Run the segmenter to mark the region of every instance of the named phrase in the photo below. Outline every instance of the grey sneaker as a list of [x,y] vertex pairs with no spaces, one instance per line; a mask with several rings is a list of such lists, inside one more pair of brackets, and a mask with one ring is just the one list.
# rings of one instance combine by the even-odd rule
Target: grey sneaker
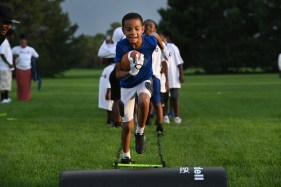
[[136,134],[135,132],[135,148],[137,153],[140,154],[144,153],[146,149],[146,139],[144,134],[140,135],[139,133]]

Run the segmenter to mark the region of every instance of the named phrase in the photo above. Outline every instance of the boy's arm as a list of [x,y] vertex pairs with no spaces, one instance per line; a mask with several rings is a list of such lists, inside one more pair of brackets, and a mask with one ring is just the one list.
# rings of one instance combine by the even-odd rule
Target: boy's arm
[[156,37],[157,39],[158,44],[161,50],[164,50],[165,48],[165,47],[161,38],[160,37],[156,32],[153,32],[149,35],[152,35]]
[[168,60],[168,51],[166,49],[165,45],[164,45],[162,40],[159,35],[155,32],[153,32],[149,35],[152,35],[156,37],[157,41],[162,53],[163,58],[166,60]]
[[116,70],[116,75],[117,79],[122,79],[126,77],[130,76],[130,75],[129,71],[125,71],[121,70],[120,62],[116,62],[116,66],[115,64]]
[[107,100],[111,100],[111,88],[107,88],[107,90],[105,98]]
[[167,61],[163,61],[161,62],[162,68],[162,70],[166,79],[166,83],[165,84],[166,90],[169,90],[169,86],[168,71],[168,63],[167,65],[168,62]]
[[180,83],[183,83],[184,81],[184,76],[183,69],[183,65],[181,64],[178,65],[179,73],[179,77]]
[[7,60],[4,54],[0,54],[0,55],[2,59],[9,67],[9,68],[13,68],[13,64],[10,64]]

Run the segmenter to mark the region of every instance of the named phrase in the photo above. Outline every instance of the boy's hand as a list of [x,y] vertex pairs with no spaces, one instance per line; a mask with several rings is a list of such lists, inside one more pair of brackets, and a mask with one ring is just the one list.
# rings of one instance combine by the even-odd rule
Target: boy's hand
[[131,58],[130,55],[130,51],[128,55],[128,56],[130,63],[130,69],[129,73],[134,76],[136,76],[141,68],[143,64],[144,60],[144,55],[142,54],[140,54],[140,58],[138,53],[135,58]]
[[166,60],[169,61],[170,56],[169,53],[165,47],[163,50],[161,50],[162,57]]

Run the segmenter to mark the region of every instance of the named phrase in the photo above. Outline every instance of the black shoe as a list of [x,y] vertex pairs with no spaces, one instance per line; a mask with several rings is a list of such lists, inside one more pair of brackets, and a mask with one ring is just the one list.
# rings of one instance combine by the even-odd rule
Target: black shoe
[[163,125],[157,125],[156,132],[157,130],[158,135],[164,135],[164,130],[162,126]]
[[128,157],[124,157],[126,158],[122,158],[121,161],[122,164],[132,164],[136,162],[134,161],[130,158]]
[[112,126],[116,128],[121,127],[122,126],[122,122],[114,122]]
[[137,153],[140,154],[144,153],[146,148],[146,139],[144,134],[140,135],[139,133],[136,134],[135,132],[135,148]]

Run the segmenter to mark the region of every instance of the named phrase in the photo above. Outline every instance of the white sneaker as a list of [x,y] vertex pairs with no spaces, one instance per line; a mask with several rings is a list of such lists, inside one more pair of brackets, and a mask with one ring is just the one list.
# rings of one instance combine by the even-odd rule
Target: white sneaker
[[175,117],[174,120],[174,121],[176,124],[180,124],[182,121],[183,120],[179,117]]
[[3,99],[1,103],[5,104],[10,102],[9,101],[8,99],[7,99]]
[[165,123],[168,123],[169,125],[170,121],[169,118],[166,114],[163,119],[164,124]]

